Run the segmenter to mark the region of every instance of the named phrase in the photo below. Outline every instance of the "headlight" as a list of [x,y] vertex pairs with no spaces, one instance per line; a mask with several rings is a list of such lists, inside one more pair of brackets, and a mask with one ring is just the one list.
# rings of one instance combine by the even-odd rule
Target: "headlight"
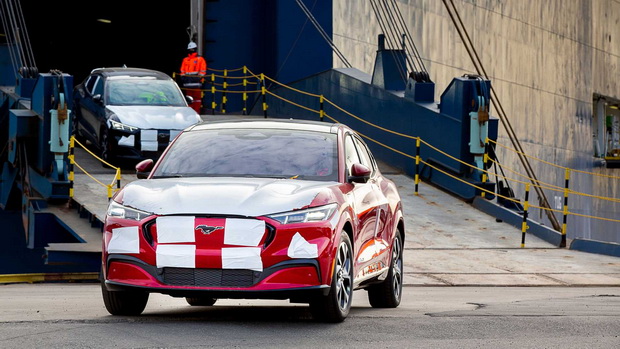
[[301,210],[293,211],[271,215],[267,216],[283,224],[287,224],[307,222],[313,222],[324,221],[330,218],[336,209],[338,204],[334,203],[328,205]]
[[112,129],[128,132],[132,133],[138,131],[139,129],[138,127],[130,126],[114,120],[110,119],[109,121]]
[[115,217],[125,219],[129,219],[138,221],[152,215],[152,213],[147,212],[127,207],[124,206],[116,202],[112,201],[108,207],[107,215],[111,217]]

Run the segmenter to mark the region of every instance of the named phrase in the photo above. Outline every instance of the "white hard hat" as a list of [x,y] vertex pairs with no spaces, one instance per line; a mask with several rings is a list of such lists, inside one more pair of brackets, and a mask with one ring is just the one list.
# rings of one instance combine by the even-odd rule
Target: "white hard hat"
[[187,47],[188,50],[197,48],[197,44],[194,42],[190,42]]

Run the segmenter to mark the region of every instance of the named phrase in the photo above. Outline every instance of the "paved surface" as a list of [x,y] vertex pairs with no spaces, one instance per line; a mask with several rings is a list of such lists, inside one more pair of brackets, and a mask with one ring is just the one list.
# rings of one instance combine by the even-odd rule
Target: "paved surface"
[[[399,173],[388,166],[381,165],[383,172],[397,184],[402,197],[406,219],[405,266],[405,286],[620,286],[620,258],[558,248],[530,234],[526,235],[525,248],[520,248],[522,234],[518,228],[503,222],[497,222],[495,218],[474,208],[469,204],[428,184],[420,183],[418,195],[414,195],[414,184],[412,178]],[[75,191],[75,200],[103,220],[107,205],[107,189],[76,170]],[[76,161],[85,167],[94,169],[94,177],[107,184],[112,183],[114,171],[102,167],[81,149],[76,149]],[[130,169],[122,172],[122,185],[137,179]],[[227,116],[202,116],[206,119],[221,119]]]
[[274,300],[218,300],[214,307],[191,307],[182,299],[152,293],[142,316],[110,316],[104,308],[99,285],[81,283],[36,285],[24,284],[0,285],[0,348],[280,348],[284,349],[297,348],[491,348],[620,348],[620,287],[459,287],[409,287],[404,289],[400,307],[393,309],[379,309],[370,307],[364,290],[354,292],[352,308],[347,320],[340,324],[317,323],[311,317],[307,305]]

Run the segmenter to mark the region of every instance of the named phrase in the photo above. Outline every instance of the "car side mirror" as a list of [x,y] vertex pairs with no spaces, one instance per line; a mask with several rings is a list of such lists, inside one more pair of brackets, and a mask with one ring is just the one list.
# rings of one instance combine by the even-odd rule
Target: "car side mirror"
[[367,166],[357,163],[352,165],[351,169],[351,173],[348,179],[349,182],[354,183],[352,182],[359,183],[365,183],[370,179],[371,171]]
[[145,159],[137,164],[135,167],[136,171],[136,175],[138,179],[146,179],[149,175],[153,167],[154,163],[155,162],[151,159]]
[[93,95],[92,100],[93,98],[93,101],[99,104],[102,104],[102,98],[101,94],[95,94],[97,95]]
[[192,104],[194,100],[192,96],[186,95],[185,98],[187,102],[187,103],[191,105]]

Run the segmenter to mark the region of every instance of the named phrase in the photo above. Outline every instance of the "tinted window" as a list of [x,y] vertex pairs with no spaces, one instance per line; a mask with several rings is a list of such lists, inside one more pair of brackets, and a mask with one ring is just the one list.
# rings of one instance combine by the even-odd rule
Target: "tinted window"
[[183,176],[236,176],[290,178],[329,181],[337,181],[337,160],[336,135],[327,133],[302,131],[263,129],[227,129],[225,130],[210,130],[194,131],[181,134],[164,158],[153,177]]
[[348,172],[347,173],[349,176],[351,173],[351,169],[352,165],[356,163],[360,163],[360,160],[356,150],[355,147],[353,139],[351,135],[347,135],[345,138],[345,164]]
[[99,78],[96,81],[92,94],[95,95],[102,95],[103,93],[103,79]]
[[112,105],[145,105],[168,106],[186,106],[185,100],[175,82],[171,80],[161,80],[138,78],[130,79],[109,79],[107,85],[107,104]]
[[97,75],[92,75],[94,76],[90,76],[86,82],[85,87],[86,85],[86,89],[92,96],[94,88],[94,87],[99,78]]
[[374,173],[376,167],[374,161],[371,154],[366,145],[362,140],[356,137],[354,138],[357,150],[360,157],[361,163],[362,164],[366,166]]

